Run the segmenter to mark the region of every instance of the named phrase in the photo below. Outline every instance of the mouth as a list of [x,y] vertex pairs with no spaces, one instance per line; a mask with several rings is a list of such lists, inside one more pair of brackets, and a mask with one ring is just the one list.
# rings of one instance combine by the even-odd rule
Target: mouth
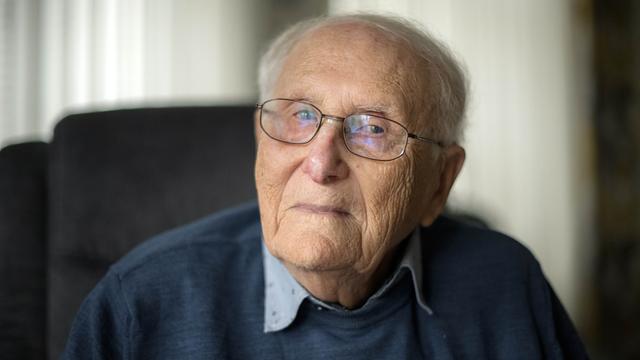
[[320,205],[311,204],[307,203],[298,203],[290,208],[293,209],[314,214],[336,216],[343,217],[351,215],[348,211],[340,207]]

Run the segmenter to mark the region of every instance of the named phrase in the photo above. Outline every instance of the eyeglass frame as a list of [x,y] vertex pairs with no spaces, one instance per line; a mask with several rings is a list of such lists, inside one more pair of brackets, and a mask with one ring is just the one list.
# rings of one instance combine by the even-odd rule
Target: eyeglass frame
[[[394,120],[378,115],[369,115],[381,119],[394,123],[401,127],[406,132],[406,137],[402,152],[396,157],[389,159],[377,159],[358,154],[351,150],[344,135],[344,121],[351,116],[360,115],[368,115],[365,113],[358,113],[350,114],[345,117],[342,117],[323,113],[317,106],[307,101],[284,98],[275,98],[266,100],[261,103],[256,104],[256,110],[260,111],[259,123],[262,130],[269,138],[283,143],[297,145],[302,145],[310,143],[318,133],[322,125],[325,118],[328,119],[340,121],[342,129],[342,136],[345,147],[350,153],[360,157],[376,161],[392,161],[397,159],[405,154],[409,138],[423,141],[437,146],[441,148],[445,146],[442,142],[412,133],[402,124]],[[305,104],[310,106],[317,111],[320,115],[317,126],[312,136],[306,142],[291,142],[275,138],[265,130],[262,121],[263,108],[266,103],[277,100],[281,100]]]

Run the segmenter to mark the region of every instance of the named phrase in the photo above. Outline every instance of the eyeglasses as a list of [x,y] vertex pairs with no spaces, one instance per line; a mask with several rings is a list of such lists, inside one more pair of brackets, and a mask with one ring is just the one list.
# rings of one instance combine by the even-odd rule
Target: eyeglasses
[[265,134],[275,140],[292,144],[305,144],[311,141],[318,132],[325,118],[342,122],[343,137],[346,147],[351,153],[366,158],[375,160],[388,161],[396,159],[404,154],[409,138],[415,139],[440,146],[444,146],[440,142],[411,133],[401,124],[392,120],[377,116],[366,114],[353,114],[346,117],[341,117],[324,114],[315,106],[308,102],[277,98],[268,100],[256,106],[260,111],[260,125]]

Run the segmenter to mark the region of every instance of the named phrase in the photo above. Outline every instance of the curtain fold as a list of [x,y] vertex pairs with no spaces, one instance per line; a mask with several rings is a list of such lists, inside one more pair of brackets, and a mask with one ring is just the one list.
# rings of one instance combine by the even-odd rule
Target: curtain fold
[[256,97],[255,70],[262,33],[260,18],[264,5],[258,0],[242,0],[231,2],[218,0],[0,0],[1,41],[0,52],[1,75],[0,80],[0,144],[34,138],[48,139],[55,122],[68,112],[96,110],[116,107],[153,106],[181,103],[248,103]]

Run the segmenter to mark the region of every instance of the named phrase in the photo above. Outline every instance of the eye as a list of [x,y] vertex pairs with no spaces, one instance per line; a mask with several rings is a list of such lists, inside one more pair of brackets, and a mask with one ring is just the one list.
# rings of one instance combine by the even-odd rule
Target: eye
[[307,109],[303,109],[294,113],[294,117],[300,121],[305,122],[313,121],[315,122],[317,118],[317,116],[315,112]]
[[367,133],[374,134],[381,134],[385,132],[385,130],[381,127],[376,125],[372,125],[370,124],[362,127],[357,131],[361,132],[360,131]]
[[376,125],[372,124],[358,124],[361,126],[352,126],[346,127],[347,133],[354,135],[372,137],[376,137],[384,135],[385,129],[381,126]]

